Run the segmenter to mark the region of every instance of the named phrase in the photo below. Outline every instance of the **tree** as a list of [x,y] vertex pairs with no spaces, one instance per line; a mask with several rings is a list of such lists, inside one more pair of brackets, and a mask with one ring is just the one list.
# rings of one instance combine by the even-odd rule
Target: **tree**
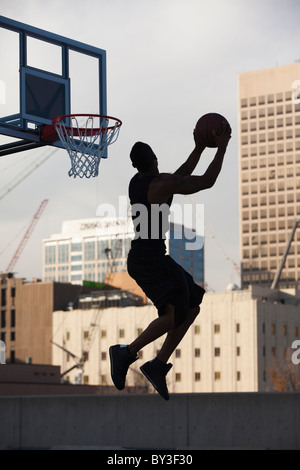
[[271,365],[268,369],[269,376],[273,384],[273,389],[280,392],[295,391],[300,391],[300,365],[293,364],[292,360],[292,356],[293,352],[289,347],[280,358],[275,357]]

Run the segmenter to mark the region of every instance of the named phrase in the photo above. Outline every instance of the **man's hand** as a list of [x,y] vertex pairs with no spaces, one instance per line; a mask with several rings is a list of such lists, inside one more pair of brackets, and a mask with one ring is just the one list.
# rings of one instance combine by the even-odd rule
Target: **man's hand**
[[226,149],[226,148],[231,137],[231,128],[229,124],[224,121],[223,120],[222,127],[222,131],[218,136],[214,130],[212,131],[215,144],[219,149]]
[[199,140],[199,137],[196,138],[195,132],[197,131],[194,128],[193,135],[195,143],[195,148],[202,153],[203,151],[206,147],[206,145]]

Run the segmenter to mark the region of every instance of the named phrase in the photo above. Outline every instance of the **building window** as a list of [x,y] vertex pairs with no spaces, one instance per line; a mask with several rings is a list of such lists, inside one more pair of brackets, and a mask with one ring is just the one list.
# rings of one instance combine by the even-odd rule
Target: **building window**
[[98,248],[98,259],[107,259],[107,252],[108,244],[107,240],[98,240],[98,244],[97,242]]
[[237,381],[240,381],[241,379],[241,372],[239,371],[237,371]]
[[266,372],[264,369],[263,374],[263,381],[266,382]]
[[221,380],[221,372],[218,371],[214,373],[214,377],[215,381],[217,381]]
[[286,336],[287,334],[287,325],[283,325],[282,329],[283,331],[283,335]]
[[101,352],[101,360],[106,360],[107,358],[107,353],[105,352]]
[[87,260],[95,260],[96,256],[96,245],[95,241],[85,241],[84,246],[84,259]]
[[80,242],[76,242],[78,243],[72,243],[71,246],[71,251],[74,252],[78,252],[82,251],[82,243]]
[[56,245],[46,245],[45,248],[45,263],[46,265],[51,264],[55,264],[56,262]]
[[125,336],[125,330],[123,329],[119,329],[119,338],[124,338]]
[[89,383],[89,376],[85,375],[84,374],[83,381],[84,385],[90,384]]
[[220,333],[220,325],[219,324],[215,324],[214,327],[214,333]]
[[214,350],[214,353],[215,357],[219,357],[221,354],[221,349],[218,347],[217,346]]
[[71,271],[80,271],[82,270],[82,266],[81,264],[77,264],[75,265],[71,265]]
[[15,310],[13,307],[11,310],[11,322],[10,326],[13,327],[15,327]]
[[195,357],[200,357],[201,353],[201,352],[200,348],[195,348],[195,349],[194,353]]
[[275,325],[276,324],[272,324],[271,327],[271,334],[273,334],[274,335],[276,330]]
[[236,325],[236,333],[239,333],[240,331],[240,325],[238,322]]
[[102,329],[101,332],[101,338],[106,338],[107,336],[107,334],[106,330]]
[[240,349],[239,345],[236,349],[236,355],[239,356],[240,356]]
[[69,261],[69,245],[67,244],[58,244],[58,263],[65,263]]
[[175,376],[175,381],[177,382],[181,382],[181,373],[176,373]]
[[195,325],[194,328],[194,334],[200,334],[200,325]]
[[176,349],[175,352],[175,356],[176,358],[180,358],[181,356],[181,349]]
[[15,363],[15,351],[13,350],[11,350],[10,355],[10,361],[11,363]]
[[2,311],[1,312],[1,328],[5,328],[6,326],[6,311],[4,310]]
[[195,375],[195,382],[199,382],[201,379],[201,373],[200,372],[196,372]]
[[71,262],[82,261],[82,256],[81,254],[79,255],[72,255],[71,258]]

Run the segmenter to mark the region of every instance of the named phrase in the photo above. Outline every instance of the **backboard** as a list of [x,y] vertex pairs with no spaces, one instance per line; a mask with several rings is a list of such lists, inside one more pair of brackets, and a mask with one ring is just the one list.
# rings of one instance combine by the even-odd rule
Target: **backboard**
[[[76,113],[107,114],[106,75],[106,51],[77,41],[0,16],[0,59],[1,63],[0,76],[0,157],[13,153],[38,147],[46,144],[41,138],[44,125],[49,125],[56,116]],[[58,147],[62,147],[60,139],[50,144]]]

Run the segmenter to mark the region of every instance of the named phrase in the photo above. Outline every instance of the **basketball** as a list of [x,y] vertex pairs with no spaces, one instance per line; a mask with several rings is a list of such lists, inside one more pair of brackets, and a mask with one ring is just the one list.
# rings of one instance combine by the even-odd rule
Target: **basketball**
[[214,142],[213,131],[215,131],[218,136],[222,131],[224,121],[229,127],[229,124],[225,117],[217,113],[209,113],[204,115],[200,118],[196,124],[195,129],[195,140],[198,144],[199,141],[207,147],[213,148],[216,147]]

